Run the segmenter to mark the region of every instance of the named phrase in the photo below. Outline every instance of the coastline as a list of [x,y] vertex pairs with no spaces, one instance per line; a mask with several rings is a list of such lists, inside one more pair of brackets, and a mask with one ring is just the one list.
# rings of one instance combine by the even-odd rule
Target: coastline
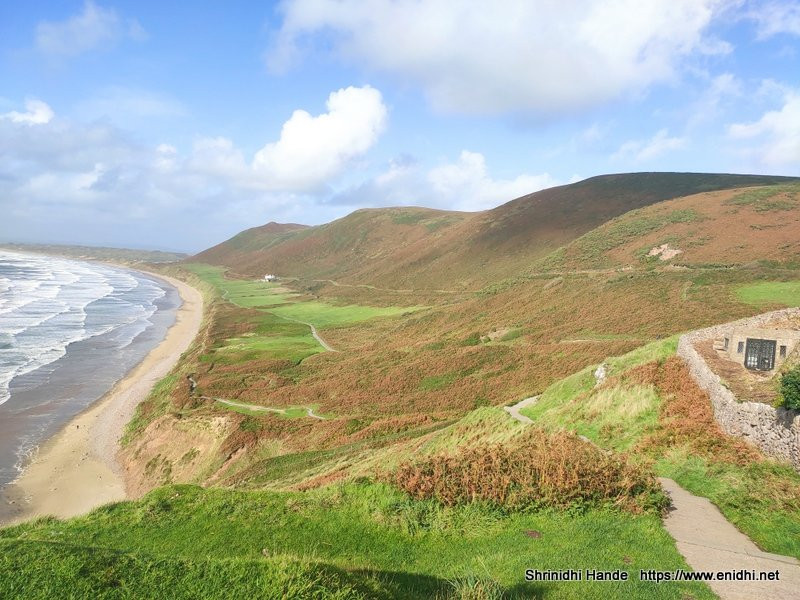
[[157,273],[142,271],[148,275],[164,280],[178,290],[183,304],[177,309],[175,323],[169,328],[163,340],[154,348],[98,401],[76,416],[42,446],[34,459],[2,495],[7,503],[0,518],[0,527],[46,515],[64,518],[82,515],[103,504],[127,499],[124,479],[116,458],[119,447],[119,440],[137,405],[147,397],[154,385],[172,369],[197,335],[203,317],[203,298],[198,290],[182,281]]

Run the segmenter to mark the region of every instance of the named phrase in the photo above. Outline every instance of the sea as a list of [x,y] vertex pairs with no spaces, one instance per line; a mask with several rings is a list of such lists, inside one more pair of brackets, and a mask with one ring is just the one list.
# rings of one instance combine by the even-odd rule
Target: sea
[[102,264],[0,249],[0,491],[20,474],[42,443],[57,432],[72,418],[100,398],[159,343],[175,320],[176,310],[181,301],[176,289],[163,281],[138,271]]

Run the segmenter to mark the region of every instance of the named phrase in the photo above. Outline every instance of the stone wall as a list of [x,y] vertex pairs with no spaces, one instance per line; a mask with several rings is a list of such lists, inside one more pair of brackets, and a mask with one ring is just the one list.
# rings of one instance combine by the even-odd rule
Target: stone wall
[[789,318],[800,318],[800,308],[793,308],[761,314],[757,316],[696,331],[680,336],[677,354],[684,359],[693,377],[701,388],[708,392],[713,407],[715,418],[725,432],[742,438],[756,446],[765,454],[779,460],[791,463],[800,472],[800,412],[772,407],[762,403],[750,402],[739,402],[731,391],[723,385],[718,375],[713,372],[695,348],[696,343],[703,340],[720,338],[732,328],[749,327],[762,327],[773,321]]

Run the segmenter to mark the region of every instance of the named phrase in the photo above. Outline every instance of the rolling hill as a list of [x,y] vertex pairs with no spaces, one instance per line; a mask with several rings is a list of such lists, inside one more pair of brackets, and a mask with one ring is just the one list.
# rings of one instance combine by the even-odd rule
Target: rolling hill
[[577,183],[544,190],[513,200],[488,211],[468,213],[410,207],[359,210],[345,217],[324,225],[309,227],[273,223],[247,230],[220,244],[193,257],[191,261],[224,266],[238,274],[250,277],[272,271],[284,277],[336,280],[340,282],[398,288],[431,289],[477,289],[490,282],[514,275],[538,259],[609,221],[630,211],[675,198],[719,190],[793,182],[794,178],[745,175],[679,173],[635,173],[594,177]]

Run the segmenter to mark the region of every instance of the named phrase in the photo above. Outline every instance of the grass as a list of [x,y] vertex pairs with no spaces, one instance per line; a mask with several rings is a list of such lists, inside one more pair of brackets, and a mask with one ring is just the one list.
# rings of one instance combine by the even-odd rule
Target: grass
[[800,281],[770,281],[750,284],[738,287],[735,291],[736,298],[741,301],[752,305],[780,304],[791,307],[800,306]]
[[[307,406],[274,407],[277,410],[260,410],[256,408],[249,408],[220,402],[216,402],[215,405],[220,408],[227,410],[254,417],[258,417],[268,415],[275,415],[279,417],[291,419],[308,417]],[[316,408],[315,406],[309,406],[312,410]]]
[[[48,597],[47,590],[72,590],[99,598],[136,597],[168,597],[405,598],[459,598],[458,592],[470,587],[462,580],[479,579],[508,597],[514,594],[551,599],[599,597],[620,598],[714,598],[702,584],[657,584],[638,581],[638,570],[687,568],[655,515],[626,515],[610,510],[591,510],[581,513],[549,511],[507,514],[482,503],[448,508],[429,500],[414,500],[385,484],[355,483],[308,492],[246,492],[173,485],[156,490],[138,501],[108,505],[82,518],[66,521],[42,520],[0,531],[0,596]],[[625,569],[632,575],[629,582],[524,583],[525,568],[560,569],[566,568]]]
[[797,195],[800,190],[800,186],[794,185],[775,185],[747,190],[736,195],[726,202],[726,204],[736,206],[752,206],[756,212],[764,212],[793,210],[797,205]]
[[272,313],[279,316],[313,324],[320,329],[343,325],[347,325],[374,318],[398,315],[418,310],[418,308],[400,307],[375,307],[354,305],[338,306],[315,301],[304,301],[279,306],[269,309]]
[[580,237],[573,243],[583,261],[595,261],[601,258],[604,253],[642,236],[665,227],[671,224],[697,222],[701,217],[697,212],[691,209],[677,209],[659,214],[643,215],[641,209],[626,214]]
[[[655,460],[657,474],[672,478],[691,492],[708,498],[718,506],[725,516],[766,551],[800,557],[800,475],[791,468],[745,453],[737,439],[721,434],[713,420],[707,397],[693,388],[685,371],[676,370],[681,363],[673,360],[677,337],[657,341],[621,356],[606,361],[610,379],[603,386],[595,388],[594,367],[589,367],[548,387],[537,403],[521,411],[542,426],[551,429],[569,429],[586,436],[602,447],[635,452],[643,460]],[[672,379],[665,382],[649,381],[660,363],[670,364]],[[695,394],[680,398],[682,393]]]

